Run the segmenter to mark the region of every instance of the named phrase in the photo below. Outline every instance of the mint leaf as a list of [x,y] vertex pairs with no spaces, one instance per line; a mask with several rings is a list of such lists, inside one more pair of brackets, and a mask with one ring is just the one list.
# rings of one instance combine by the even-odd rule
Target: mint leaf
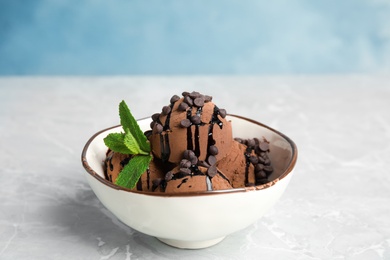
[[153,156],[149,155],[137,155],[133,157],[132,157],[128,164],[124,167],[116,180],[115,184],[124,187],[131,189],[135,187],[142,174],[146,171]]
[[125,134],[121,133],[111,133],[104,138],[104,142],[106,146],[112,150],[112,151],[124,154],[128,154],[131,152],[129,148],[126,146],[124,142],[125,138]]
[[119,113],[121,124],[125,132],[130,131],[132,135],[135,139],[139,145],[140,149],[146,153],[150,153],[151,150],[150,145],[146,137],[142,131],[141,130],[137,122],[131,113],[126,103],[122,99],[122,101],[119,106]]
[[140,154],[148,155],[149,153],[142,151],[137,141],[130,131],[126,129],[126,133],[124,138],[124,142],[125,146],[129,149],[130,153],[135,155]]

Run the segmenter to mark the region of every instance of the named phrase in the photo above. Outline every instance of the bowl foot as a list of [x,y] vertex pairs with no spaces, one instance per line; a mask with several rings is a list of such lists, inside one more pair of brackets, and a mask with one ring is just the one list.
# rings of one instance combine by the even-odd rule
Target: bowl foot
[[187,241],[170,239],[162,238],[156,238],[159,240],[164,243],[173,247],[184,249],[199,249],[209,247],[214,245],[222,241],[225,237],[221,237],[215,239],[199,241]]

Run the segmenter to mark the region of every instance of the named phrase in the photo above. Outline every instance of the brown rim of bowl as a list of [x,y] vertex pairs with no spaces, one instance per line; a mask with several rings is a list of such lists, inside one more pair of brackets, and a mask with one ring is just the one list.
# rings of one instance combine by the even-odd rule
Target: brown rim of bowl
[[[132,190],[116,185],[102,177],[94,171],[87,161],[86,156],[87,151],[92,141],[100,134],[106,131],[121,126],[119,125],[115,126],[104,129],[94,134],[88,141],[84,147],[81,156],[81,160],[84,167],[87,172],[96,179],[102,183],[114,189],[132,193],[136,193],[144,195],[148,195],[164,197],[178,197],[189,196],[210,195],[223,194],[241,192],[245,192],[265,189],[274,185],[280,180],[287,176],[293,169],[295,165],[297,160],[297,156],[298,152],[295,143],[288,137],[282,133],[268,126],[254,120],[241,116],[231,114],[227,114],[231,117],[234,117],[245,120],[250,122],[261,126],[268,129],[277,134],[281,136],[291,145],[292,151],[292,157],[285,171],[276,179],[268,183],[251,187],[237,188],[222,190],[206,191],[194,192],[172,193],[160,193],[148,191],[142,191]],[[137,121],[145,120],[149,117],[145,118],[139,119]]]

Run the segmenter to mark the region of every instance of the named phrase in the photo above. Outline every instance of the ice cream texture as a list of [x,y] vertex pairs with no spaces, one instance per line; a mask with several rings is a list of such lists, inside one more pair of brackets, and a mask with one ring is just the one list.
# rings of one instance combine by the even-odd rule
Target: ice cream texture
[[[183,92],[181,97],[177,95],[172,96],[169,105],[163,107],[160,112],[152,115],[151,129],[144,133],[150,142],[153,158],[148,168],[142,175],[134,189],[141,191],[163,192],[170,193],[195,192],[230,189],[263,184],[268,182],[268,177],[273,171],[269,154],[269,142],[263,138],[262,140],[257,138],[247,139],[233,138],[231,122],[226,119],[226,110],[218,107],[211,101],[213,97],[194,92]],[[106,179],[114,183],[124,166],[132,159],[132,155],[127,155],[112,151],[109,148],[104,164]]]

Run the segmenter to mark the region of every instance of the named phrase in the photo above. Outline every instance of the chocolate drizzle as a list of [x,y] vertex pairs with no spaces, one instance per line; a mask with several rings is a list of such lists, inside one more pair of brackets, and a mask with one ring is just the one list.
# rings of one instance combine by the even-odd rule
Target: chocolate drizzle
[[[163,127],[163,131],[165,131],[165,133],[161,132],[160,135],[161,158],[163,162],[169,161],[170,153],[169,135],[168,133],[170,130],[170,122],[171,114],[173,109],[174,103],[171,103],[169,107],[170,107],[169,112],[166,116],[166,119]],[[161,122],[159,118],[157,119],[157,123],[161,124]]]
[[180,188],[182,184],[186,183],[188,180],[188,178],[184,178],[181,182],[177,187],[178,188]]
[[142,182],[141,178],[140,178],[137,183],[137,187],[136,185],[138,191],[142,191]]
[[[191,126],[189,127],[187,127],[187,149],[189,150],[193,150],[193,142]],[[191,118],[192,113],[191,113],[192,111],[192,107],[191,107],[187,110],[186,115],[188,120],[192,119]]]

